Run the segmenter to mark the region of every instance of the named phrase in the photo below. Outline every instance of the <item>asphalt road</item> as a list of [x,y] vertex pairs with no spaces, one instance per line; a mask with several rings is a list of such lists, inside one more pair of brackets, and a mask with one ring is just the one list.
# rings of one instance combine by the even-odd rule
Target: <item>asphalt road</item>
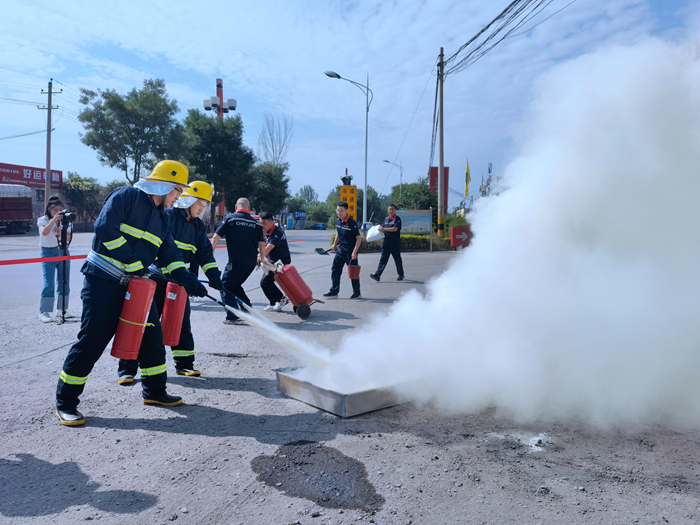
[[[697,524],[700,520],[699,431],[652,424],[631,428],[599,429],[578,421],[517,423],[500,414],[495,408],[467,414],[442,413],[430,405],[407,404],[344,420],[279,394],[272,369],[295,365],[294,357],[252,327],[223,325],[224,311],[211,301],[193,305],[192,321],[200,379],[175,376],[172,358],[168,357],[168,391],[184,398],[186,404],[170,409],[142,405],[139,383],[126,388],[117,384],[116,362],[106,351],[89,376],[80,407],[88,422],[82,427],[61,427],[54,414],[55,387],[63,360],[78,331],[77,322],[41,324],[37,315],[42,280],[40,264],[0,266],[2,289],[0,321],[0,524],[72,524],[99,519],[100,523],[231,525],[468,524]],[[279,326],[334,350],[339,340],[372,317],[390,312],[399,295],[414,288],[423,293],[429,280],[454,260],[453,252],[405,253],[406,280],[398,283],[391,263],[378,284],[368,279],[378,262],[378,254],[360,255],[363,300],[350,300],[350,282],[344,275],[339,298],[312,307],[311,317],[304,322],[289,310],[264,314]],[[314,247],[328,246],[328,232],[289,232],[293,261],[316,296],[329,289],[331,257],[313,254]],[[37,237],[0,237],[0,259],[38,256]],[[80,264],[72,264],[72,314],[79,315]],[[257,309],[265,304],[256,273],[244,285]],[[91,235],[77,234],[71,252],[87,253]],[[217,249],[217,260],[223,265],[227,255]]]

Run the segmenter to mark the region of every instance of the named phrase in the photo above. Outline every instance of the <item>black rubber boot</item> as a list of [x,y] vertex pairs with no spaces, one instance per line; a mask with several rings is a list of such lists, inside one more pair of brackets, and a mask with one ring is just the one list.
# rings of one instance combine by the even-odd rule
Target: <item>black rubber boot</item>
[[152,398],[143,398],[144,404],[159,405],[168,407],[180,405],[184,402],[182,398],[178,396],[174,396],[164,393],[159,396]]

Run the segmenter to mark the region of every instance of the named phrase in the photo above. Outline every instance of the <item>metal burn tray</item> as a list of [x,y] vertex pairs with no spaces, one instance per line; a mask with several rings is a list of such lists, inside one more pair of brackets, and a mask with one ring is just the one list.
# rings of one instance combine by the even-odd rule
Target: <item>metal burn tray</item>
[[277,376],[277,389],[289,397],[344,418],[347,418],[401,404],[402,402],[390,387],[368,390],[345,394],[334,391],[292,376],[296,367],[273,369]]

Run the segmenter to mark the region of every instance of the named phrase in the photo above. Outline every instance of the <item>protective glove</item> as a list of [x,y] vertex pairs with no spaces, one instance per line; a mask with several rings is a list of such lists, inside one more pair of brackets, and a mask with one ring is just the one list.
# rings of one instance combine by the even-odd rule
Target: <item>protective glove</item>
[[128,275],[132,277],[142,277],[149,276],[151,272],[148,268],[145,267],[140,269],[133,272],[128,272]]
[[204,285],[197,281],[193,283],[188,283],[184,285],[186,292],[191,296],[200,297],[204,297],[208,295],[208,291]]
[[223,290],[223,284],[219,274],[218,270],[212,270],[206,274],[209,280],[209,286],[214,289],[219,291]]

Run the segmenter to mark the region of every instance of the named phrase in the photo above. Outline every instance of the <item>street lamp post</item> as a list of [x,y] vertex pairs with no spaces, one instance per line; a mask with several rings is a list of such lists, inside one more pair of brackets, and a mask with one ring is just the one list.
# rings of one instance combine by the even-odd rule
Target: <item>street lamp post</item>
[[397,165],[394,163],[387,160],[384,160],[383,162],[391,164],[399,168],[400,170],[400,197],[401,199],[402,183],[402,179],[403,169],[401,164]]
[[325,71],[324,73],[331,78],[346,80],[360,89],[366,96],[366,122],[365,145],[365,172],[363,198],[363,221],[362,228],[364,233],[365,224],[367,221],[367,182],[368,150],[368,115],[370,106],[373,99],[373,93],[369,87],[369,76],[367,73],[367,85],[363,85],[343,77],[333,71]]
[[[237,110],[237,101],[234,99],[223,100],[223,80],[220,78],[216,78],[216,91],[217,95],[203,101],[203,106],[206,111],[216,111],[218,120],[223,124],[224,114]],[[214,227],[216,211],[215,207],[212,203],[210,213],[210,224],[213,231]],[[225,211],[225,195],[223,189],[220,193],[222,200],[218,206],[222,216]]]

